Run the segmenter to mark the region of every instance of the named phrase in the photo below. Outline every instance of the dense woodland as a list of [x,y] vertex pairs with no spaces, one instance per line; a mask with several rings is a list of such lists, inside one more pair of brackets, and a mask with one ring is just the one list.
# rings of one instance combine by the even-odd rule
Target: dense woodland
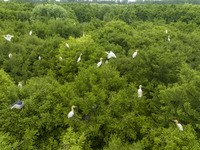
[[[191,4],[177,5],[173,4],[165,5],[152,4],[142,5],[136,4],[124,5],[91,4],[71,3],[59,4],[45,3],[41,4],[9,2],[0,2],[0,103],[0,150],[7,150],[15,149],[20,150],[96,150],[155,150],[159,149],[174,150],[196,150],[200,149],[200,62],[200,6]],[[19,100],[24,101],[25,105],[22,110],[14,109],[9,110],[10,105]],[[111,58],[107,64],[105,63],[107,55],[105,51],[113,51],[118,58]],[[72,105],[76,105],[74,117],[67,117]],[[183,131],[180,131],[172,120],[177,120],[183,125]],[[143,96],[138,98],[138,86],[142,84]],[[9,34],[15,36],[9,41],[1,36]],[[102,56],[103,62],[101,66],[96,67]],[[138,49],[137,57],[132,59],[132,55]],[[76,63],[80,53],[82,53],[82,60]],[[18,81],[22,81],[22,88],[18,87]],[[7,57],[12,52],[12,58]],[[61,55],[63,60],[58,60]],[[32,29],[32,35],[28,34]],[[68,42],[69,48],[65,47]],[[40,55],[41,60],[37,59]],[[170,35],[170,41],[167,40]]]

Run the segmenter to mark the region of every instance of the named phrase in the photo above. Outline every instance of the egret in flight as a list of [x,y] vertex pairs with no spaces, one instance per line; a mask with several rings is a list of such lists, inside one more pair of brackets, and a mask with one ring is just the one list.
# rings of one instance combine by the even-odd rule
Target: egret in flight
[[66,42],[65,44],[69,49],[69,46]]
[[14,109],[13,108],[19,109],[23,108],[24,104],[24,102],[22,101],[18,101],[14,103],[10,106],[9,110],[10,109]]
[[74,108],[77,106],[72,106],[71,109],[72,109],[68,114],[68,118],[71,118],[74,114]]
[[116,55],[111,51],[109,52],[105,51],[106,54],[108,54],[107,57],[107,59],[109,59],[113,57],[114,58],[116,58]]
[[133,53],[132,57],[135,58],[138,52],[138,50],[137,50]]
[[81,60],[82,53],[81,53],[77,61],[78,62],[82,61]]
[[8,54],[10,55],[8,55],[10,59],[11,59],[13,55],[10,53]]
[[181,124],[179,124],[177,120],[173,120],[176,124],[180,131],[183,131],[183,128]]
[[97,67],[100,67],[102,63],[102,59],[103,59],[101,56],[100,60],[101,61],[97,63]]
[[142,85],[139,85],[138,93],[138,97],[142,97]]
[[11,38],[15,36],[11,35],[8,34],[7,36],[3,35],[3,36],[6,40],[11,41]]

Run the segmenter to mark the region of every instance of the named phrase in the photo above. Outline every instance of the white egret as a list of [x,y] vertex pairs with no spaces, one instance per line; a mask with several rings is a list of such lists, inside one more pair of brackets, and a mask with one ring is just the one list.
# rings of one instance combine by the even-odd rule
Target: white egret
[[30,37],[32,34],[32,29],[29,33]]
[[59,55],[59,60],[62,61],[62,57],[60,56]]
[[168,34],[168,42],[170,42],[170,36]]
[[166,35],[168,32],[166,29],[165,31]]
[[18,87],[21,88],[22,88],[22,84],[20,80],[18,83]]
[[11,41],[11,38],[15,36],[11,35],[8,34],[8,35],[5,36],[4,34],[3,36],[6,40]]
[[8,57],[11,59],[13,55],[10,53],[9,53]]
[[85,37],[84,31],[83,33],[83,37]]
[[81,53],[77,61],[78,62],[82,61],[81,60],[82,53]]
[[77,106],[72,106],[71,109],[72,109],[68,114],[68,118],[71,118],[74,114],[74,108]]
[[132,57],[135,58],[138,52],[138,50],[137,50],[133,53]]
[[40,56],[38,58],[41,62],[41,56]]
[[180,131],[183,131],[183,128],[181,124],[179,124],[177,120],[173,120],[176,124]]
[[113,57],[114,58],[116,58],[116,55],[111,51],[109,52],[105,51],[106,54],[108,54],[107,57],[107,59],[109,59]]
[[100,67],[102,63],[102,59],[103,59],[101,56],[100,60],[101,61],[97,63],[97,67]]
[[69,46],[66,42],[65,44],[69,49]]
[[138,97],[142,97],[142,85],[139,85],[138,93]]

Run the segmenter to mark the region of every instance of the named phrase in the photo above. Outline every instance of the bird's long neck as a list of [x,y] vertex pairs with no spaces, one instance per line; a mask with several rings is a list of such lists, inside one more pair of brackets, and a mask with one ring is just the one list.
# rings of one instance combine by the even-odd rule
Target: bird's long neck
[[176,121],[176,125],[178,125],[178,121],[176,119],[175,123]]
[[74,114],[74,108],[72,106],[72,111]]

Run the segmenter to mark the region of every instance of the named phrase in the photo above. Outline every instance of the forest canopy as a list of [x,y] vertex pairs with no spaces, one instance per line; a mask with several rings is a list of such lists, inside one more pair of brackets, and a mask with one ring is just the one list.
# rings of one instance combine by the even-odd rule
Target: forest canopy
[[[39,3],[17,2],[0,2],[0,81],[0,99],[1,103],[0,110],[0,149],[20,149],[24,150],[29,149],[88,150],[92,149],[107,150],[114,149],[127,150],[137,149],[141,150],[158,149],[188,149],[196,150],[200,149],[200,96],[200,6],[191,4],[178,5],[174,4],[150,4],[142,5],[138,4],[122,5],[67,3]],[[16,101],[25,102],[22,109],[9,109]],[[72,115],[69,115],[70,110]]]

